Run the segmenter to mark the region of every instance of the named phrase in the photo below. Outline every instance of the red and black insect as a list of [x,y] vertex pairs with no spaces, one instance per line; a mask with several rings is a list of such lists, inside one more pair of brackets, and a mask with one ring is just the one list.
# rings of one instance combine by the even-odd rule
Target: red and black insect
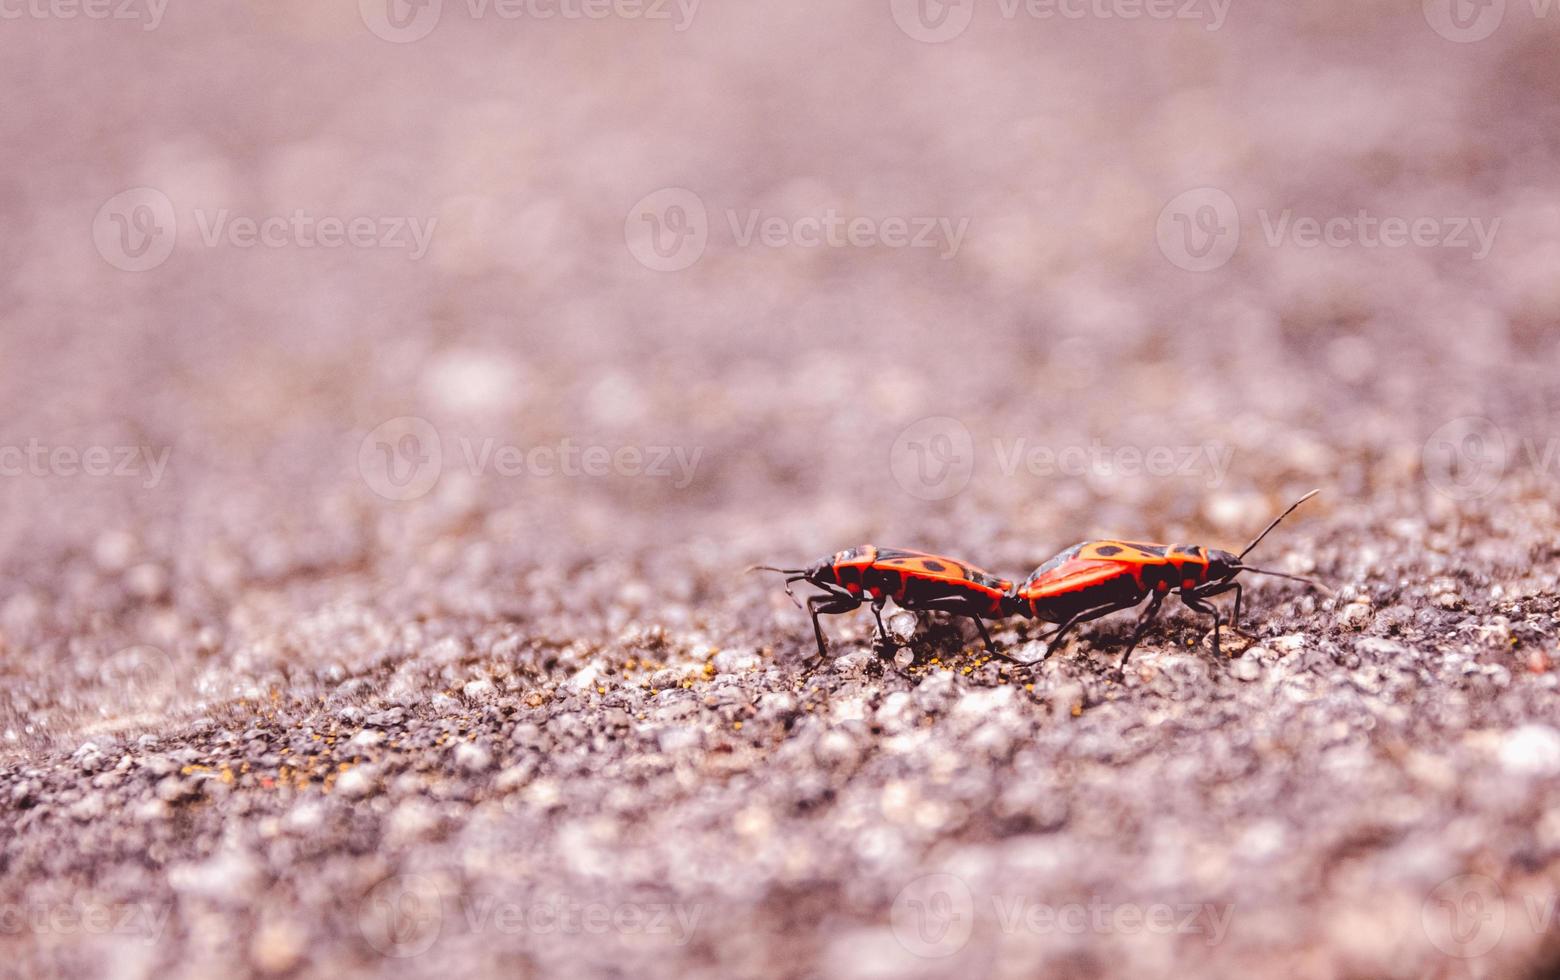
[[790,584],[802,580],[824,591],[805,600],[812,618],[820,656],[825,654],[825,644],[818,616],[849,612],[869,601],[881,635],[888,636],[880,613],[889,599],[908,610],[941,611],[973,618],[988,650],[992,642],[981,619],[1012,615],[1006,609],[1015,584],[956,559],[921,552],[862,545],[820,560],[805,568],[787,569],[759,565],[750,570],[777,571],[787,576],[784,590],[796,600]]
[[1136,606],[1146,598],[1150,600],[1122,656],[1119,670],[1123,670],[1131,653],[1157,615],[1165,596],[1174,591],[1187,607],[1214,617],[1213,647],[1216,657],[1219,653],[1218,631],[1224,619],[1209,598],[1229,591],[1236,593],[1231,623],[1239,631],[1242,586],[1233,579],[1244,571],[1299,581],[1326,590],[1319,582],[1297,576],[1245,566],[1241,560],[1283,519],[1319,491],[1313,489],[1276,518],[1238,555],[1194,545],[1163,545],[1114,540],[1089,541],[1072,546],[1041,565],[1009,598],[1007,612],[1061,624],[1048,639],[1046,657],[1060,645],[1061,638],[1075,625]]

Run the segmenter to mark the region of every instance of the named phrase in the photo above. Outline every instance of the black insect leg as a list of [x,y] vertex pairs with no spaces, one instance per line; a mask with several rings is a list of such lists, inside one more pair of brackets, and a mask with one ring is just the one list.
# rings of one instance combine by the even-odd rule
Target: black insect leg
[[810,596],[807,600],[807,608],[811,615],[820,658],[827,656],[826,647],[819,619],[820,614],[836,614],[849,612],[859,607],[861,603],[859,599],[847,593],[831,593]]
[[1141,599],[1122,602],[1114,602],[1101,606],[1089,608],[1074,614],[1063,622],[1050,636],[1043,638],[1047,644],[1046,652],[1037,660],[1025,662],[1009,657],[1004,658],[1023,666],[1035,666],[1047,660],[1052,652],[1059,648],[1062,637],[1073,627],[1115,612],[1131,608],[1138,604]]
[[885,650],[893,648],[894,644],[893,640],[886,628],[881,614],[887,600],[887,596],[880,596],[872,600],[871,607],[877,626],[879,638]]
[[[1155,592],[1152,597],[1147,608],[1141,617],[1126,649],[1123,654],[1117,670],[1118,676],[1124,676],[1125,668],[1130,657],[1136,646],[1156,617],[1159,611],[1166,593]],[[1183,602],[1187,597],[1183,596]]]
[[1206,587],[1194,591],[1199,599],[1206,599],[1229,592],[1233,591],[1235,595],[1232,611],[1232,617],[1227,621],[1233,630],[1243,636],[1253,640],[1259,639],[1255,634],[1242,628],[1240,624],[1240,619],[1243,590],[1241,584],[1237,582],[1231,582],[1220,585]]
[[1195,611],[1211,615],[1214,620],[1213,635],[1213,651],[1215,659],[1221,659],[1219,632],[1223,621],[1218,609],[1204,597],[1195,592],[1186,592],[1182,591],[1180,596],[1184,604]]
[[1059,646],[1062,638],[1067,631],[1076,626],[1121,611],[1133,608],[1141,602],[1141,596],[1127,600],[1110,603],[1088,609],[1076,614],[1061,625],[1046,641],[1048,645],[1047,657],[1051,650]]
[[988,651],[995,651],[989,635],[980,616],[970,611],[971,605],[964,597],[951,596],[934,599],[917,601],[913,608],[922,611],[944,611],[956,616],[966,616],[974,621]]
[[994,648],[988,632],[981,617],[977,615],[971,615],[969,618],[973,620],[988,652],[994,652]]

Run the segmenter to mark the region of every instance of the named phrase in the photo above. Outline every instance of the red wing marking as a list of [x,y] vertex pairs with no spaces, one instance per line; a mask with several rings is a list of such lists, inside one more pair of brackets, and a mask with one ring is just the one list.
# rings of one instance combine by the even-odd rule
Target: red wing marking
[[962,565],[952,560],[929,555],[922,555],[881,559],[876,563],[878,568],[898,570],[912,574],[918,577],[949,581],[968,582],[970,578]]
[[999,595],[1011,588],[1011,583],[973,566],[941,556],[922,553],[909,552],[895,554],[890,557],[879,557],[875,566],[880,569],[896,571],[919,579],[953,583],[974,587],[994,595]]
[[1071,592],[1089,588],[1125,575],[1131,576],[1139,566],[1132,562],[1075,558],[1067,561],[1047,572],[1037,580],[1025,584],[1024,594],[1042,596]]
[[1167,546],[1155,544],[1114,540],[1093,541],[1078,546],[1078,557],[1083,558],[1130,562],[1160,562],[1166,557]]

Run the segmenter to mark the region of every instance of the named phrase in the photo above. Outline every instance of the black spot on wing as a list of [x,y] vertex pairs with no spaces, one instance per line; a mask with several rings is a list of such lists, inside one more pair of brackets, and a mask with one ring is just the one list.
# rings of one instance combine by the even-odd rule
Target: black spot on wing
[[925,569],[935,572],[942,572],[947,570],[947,566],[935,559],[926,559],[922,564]]
[[1166,556],[1168,550],[1166,546],[1152,544],[1132,542],[1123,542],[1126,546],[1131,548],[1146,556],[1162,558]]
[[1103,545],[1096,549],[1096,554],[1107,557],[1118,554],[1124,549],[1115,545]]

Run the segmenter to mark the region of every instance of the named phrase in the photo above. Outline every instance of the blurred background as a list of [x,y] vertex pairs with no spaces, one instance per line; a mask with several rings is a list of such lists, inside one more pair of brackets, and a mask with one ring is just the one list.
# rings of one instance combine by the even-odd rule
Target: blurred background
[[[1556,317],[1560,312],[1560,20],[1541,4],[1330,0],[1291,9],[1226,0],[891,0],[731,4],[702,0],[115,0],[0,3],[0,228],[0,805],[8,806],[0,890],[26,974],[393,973],[883,976],[1248,970],[1276,947],[1293,975],[1538,969],[1553,931],[1525,914],[1560,846],[1560,735],[1547,726],[1554,638]],[[1029,686],[976,663],[936,691],[873,664],[867,616],[830,621],[845,665],[809,675],[809,622],[745,565],[803,563],[861,541],[943,550],[1015,579],[1074,540],[1105,534],[1236,547],[1313,485],[1325,492],[1264,545],[1269,564],[1326,577],[1337,598],[1275,590],[1251,615],[1290,616],[1291,643],[1237,699],[1224,666],[1183,653],[1202,633],[1181,616],[1161,664],[1203,663],[1197,683],[1120,691],[1102,679],[1108,652],[1057,661]],[[985,895],[1233,905],[1232,938],[984,933],[954,950],[904,926],[921,909],[980,926]],[[693,942],[642,945],[638,932],[477,928],[450,895],[521,902],[540,889],[700,907]],[[1288,785],[1278,756],[1240,763],[1162,732],[1166,716],[1249,727],[1293,709],[1316,798]],[[1471,869],[1512,904],[1500,945],[1448,954],[1423,920],[1432,888]],[[35,914],[76,902],[167,915],[155,936],[37,926]],[[1363,668],[1373,708],[1281,693]],[[952,862],[976,912],[960,920],[945,891],[900,891]],[[1171,741],[1133,786],[1117,767],[1144,727]],[[947,724],[947,742],[878,759],[879,742]],[[1454,789],[1494,759],[1511,763],[1479,804]],[[1231,803],[1216,787],[1241,772],[1273,798]],[[921,623],[947,658],[962,655],[957,627]],[[1306,755],[1337,740],[1360,752],[1344,764]],[[881,717],[897,689],[925,718]],[[994,749],[972,718],[1012,721]],[[1364,801],[1392,773],[1395,809]],[[1010,623],[1003,644],[1029,643],[1039,632]],[[420,950],[431,907],[444,930]]]

